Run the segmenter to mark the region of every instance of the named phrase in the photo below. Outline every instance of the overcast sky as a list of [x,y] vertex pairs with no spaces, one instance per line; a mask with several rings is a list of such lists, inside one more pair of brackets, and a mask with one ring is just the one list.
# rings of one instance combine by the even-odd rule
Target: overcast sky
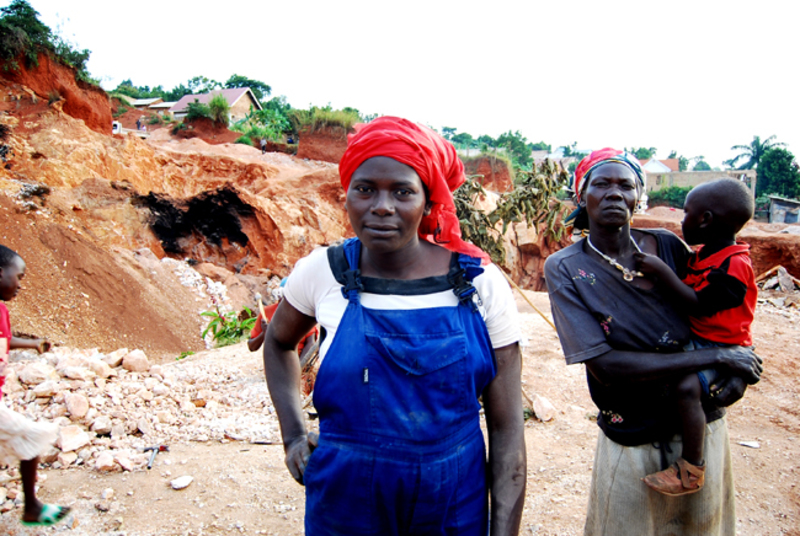
[[544,141],[555,146],[578,142],[578,149],[657,147],[660,159],[673,150],[689,158],[702,154],[714,168],[735,154],[729,147],[774,135],[794,152],[800,151],[800,106],[796,84],[800,76],[797,24],[800,4],[786,1],[726,1],[614,2],[552,0],[548,2],[515,0],[366,2],[326,0],[193,2],[173,0],[122,2],[103,0],[29,0],[43,22],[80,47],[92,50],[88,71],[109,90],[128,78],[136,85],[173,87],[199,74],[222,82],[235,73],[270,84],[273,96],[284,95],[292,106],[306,108],[311,105],[358,108],[361,112],[398,115],[438,128],[446,125],[471,134],[497,136],[506,130],[518,130],[531,141]]

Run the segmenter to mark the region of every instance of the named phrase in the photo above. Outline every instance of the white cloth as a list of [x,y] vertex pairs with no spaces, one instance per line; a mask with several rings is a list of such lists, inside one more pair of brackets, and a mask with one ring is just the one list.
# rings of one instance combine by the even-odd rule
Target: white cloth
[[[621,446],[608,438],[599,430],[584,536],[731,536],[735,534],[736,522],[733,477],[726,420],[722,418],[709,423],[705,428],[704,456],[705,460],[705,484],[702,490],[693,494],[677,497],[663,495],[647,487],[641,480],[644,476],[661,470],[659,449],[649,444],[632,447]],[[667,463],[672,465],[681,453],[681,437],[677,436],[669,443],[670,451],[667,456]]]
[[35,422],[19,414],[7,407],[4,400],[0,400],[0,464],[9,465],[19,461],[33,459],[42,453],[55,442],[58,431],[58,426],[52,423],[40,422]]
[[[326,329],[327,335],[319,351],[322,360],[335,335],[336,330],[347,306],[347,301],[341,292],[342,286],[336,281],[329,265],[326,248],[318,248],[297,263],[284,288],[284,298],[301,313],[316,318],[318,323]],[[485,271],[472,281],[483,303],[480,310],[488,331],[493,348],[501,348],[520,340],[521,336],[516,305],[511,289],[497,266],[491,264],[483,267]],[[421,295],[381,295],[361,293],[361,302],[364,307],[381,310],[408,310],[457,305],[458,301],[451,289],[443,292]]]

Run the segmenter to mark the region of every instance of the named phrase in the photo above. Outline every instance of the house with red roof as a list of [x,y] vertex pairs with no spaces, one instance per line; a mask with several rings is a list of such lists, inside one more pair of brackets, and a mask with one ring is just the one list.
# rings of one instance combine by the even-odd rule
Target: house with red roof
[[261,110],[262,108],[258,100],[249,88],[238,88],[215,90],[204,94],[192,95],[185,95],[168,110],[177,119],[181,119],[186,116],[189,104],[196,101],[202,104],[208,104],[211,99],[218,94],[222,94],[226,99],[230,107],[230,119],[231,123],[241,120],[249,113],[251,108]]
[[680,171],[679,160],[676,158],[659,160],[655,158],[652,158],[648,160],[639,159],[640,164],[645,171],[649,173],[667,173]]

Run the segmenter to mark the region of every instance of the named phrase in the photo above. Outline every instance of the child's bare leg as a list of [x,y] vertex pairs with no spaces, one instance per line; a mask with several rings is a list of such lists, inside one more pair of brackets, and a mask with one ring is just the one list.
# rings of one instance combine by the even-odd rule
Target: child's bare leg
[[691,464],[701,467],[704,463],[703,451],[705,434],[706,418],[701,402],[702,389],[700,380],[696,374],[690,374],[683,378],[676,387],[677,404],[682,424],[682,457]]
[[37,479],[37,471],[39,462],[39,458],[37,457],[30,460],[24,460],[20,462],[20,471],[22,482],[25,502],[23,520],[30,521],[34,521],[38,518],[42,508],[42,503],[36,497],[35,491]]

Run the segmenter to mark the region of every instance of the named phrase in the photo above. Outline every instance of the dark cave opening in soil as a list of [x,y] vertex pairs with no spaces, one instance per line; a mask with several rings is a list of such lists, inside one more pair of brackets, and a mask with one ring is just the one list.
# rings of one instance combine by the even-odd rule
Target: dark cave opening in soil
[[189,237],[196,233],[202,235],[208,244],[218,247],[222,246],[223,238],[227,238],[228,242],[246,246],[250,240],[242,230],[241,217],[253,217],[253,208],[243,202],[233,189],[223,188],[212,192],[205,192],[189,200],[179,201],[163,195],[151,193],[145,196],[138,196],[135,201],[137,205],[147,207],[153,216],[149,223],[152,230],[161,242],[165,252],[175,254],[185,253],[180,240]]

